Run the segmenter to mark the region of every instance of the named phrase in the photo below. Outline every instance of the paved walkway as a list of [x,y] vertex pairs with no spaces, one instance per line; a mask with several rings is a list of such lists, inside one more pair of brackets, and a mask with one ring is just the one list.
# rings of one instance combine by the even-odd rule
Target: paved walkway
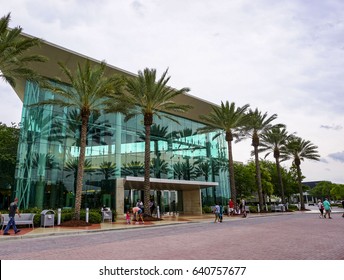
[[344,260],[344,241],[343,237],[344,227],[344,220],[339,213],[333,213],[333,219],[320,219],[317,213],[307,212],[289,213],[273,214],[261,216],[253,215],[246,219],[240,218],[226,218],[223,223],[214,223],[210,215],[203,216],[197,221],[181,221],[177,224],[167,223],[162,226],[146,225],[134,225],[105,229],[99,231],[93,230],[71,232],[60,234],[35,235],[36,238],[27,238],[31,235],[26,234],[21,237],[3,238],[3,242],[1,242],[0,259],[5,260],[134,260],[142,259],[151,260]]
[[[1,230],[0,237],[0,242],[12,239],[19,239],[41,237],[49,236],[70,235],[92,233],[107,231],[118,230],[134,229],[150,227],[173,225],[177,224],[200,223],[208,223],[214,220],[214,214],[205,214],[203,215],[179,215],[175,216],[169,215],[164,215],[162,221],[146,221],[144,224],[140,223],[132,223],[128,225],[123,217],[118,217],[116,222],[106,222],[86,227],[63,227],[59,226],[42,228],[44,227],[29,228],[27,227],[21,227],[21,232],[15,235],[12,229],[9,230],[10,235],[4,236]],[[299,213],[301,212],[273,212],[271,213],[266,213],[256,214],[258,213],[248,214],[248,219],[261,217],[281,215],[290,215]],[[224,221],[229,222],[243,219],[241,215],[230,217],[224,216]],[[313,214],[318,213],[318,210],[312,209],[314,210],[302,212],[306,214]],[[332,212],[336,213],[343,213],[342,209],[338,208]]]

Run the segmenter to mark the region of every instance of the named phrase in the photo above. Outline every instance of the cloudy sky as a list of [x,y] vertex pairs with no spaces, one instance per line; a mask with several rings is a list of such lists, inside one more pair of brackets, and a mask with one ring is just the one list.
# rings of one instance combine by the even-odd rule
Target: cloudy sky
[[[168,67],[171,78],[170,85],[176,88],[191,87],[190,94],[217,104],[223,101],[235,102],[238,107],[248,103],[253,109],[257,107],[260,111],[278,115],[277,122],[286,124],[289,132],[293,132],[316,145],[321,156],[321,162],[303,161],[301,167],[306,181],[325,180],[344,184],[344,114],[344,0],[291,0],[287,1],[263,0],[153,0],[136,1],[126,0],[18,0],[14,1],[0,0],[1,16],[11,12],[11,27],[21,25],[26,33],[98,60],[104,60],[109,64],[133,73],[146,67],[156,68],[160,74]],[[0,105],[0,121],[7,124],[20,121],[21,111],[21,102],[9,85],[0,80],[2,101]],[[250,159],[250,140],[233,146],[234,160],[245,162]]]

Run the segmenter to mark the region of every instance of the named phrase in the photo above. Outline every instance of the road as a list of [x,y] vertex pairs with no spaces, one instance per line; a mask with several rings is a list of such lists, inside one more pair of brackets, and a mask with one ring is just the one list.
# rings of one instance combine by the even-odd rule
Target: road
[[333,219],[320,219],[317,214],[298,213],[294,214],[233,220],[226,219],[223,223],[196,223],[148,228],[140,228],[74,235],[11,240],[1,243],[0,258],[4,260],[132,260],[138,259],[161,260],[312,260],[344,260],[344,220],[339,213],[333,215]]

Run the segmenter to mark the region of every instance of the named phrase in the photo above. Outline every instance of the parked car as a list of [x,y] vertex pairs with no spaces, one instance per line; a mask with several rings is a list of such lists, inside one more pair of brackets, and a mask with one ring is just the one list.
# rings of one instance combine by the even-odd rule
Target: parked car
[[314,206],[315,204],[313,201],[309,201],[308,204],[310,206]]

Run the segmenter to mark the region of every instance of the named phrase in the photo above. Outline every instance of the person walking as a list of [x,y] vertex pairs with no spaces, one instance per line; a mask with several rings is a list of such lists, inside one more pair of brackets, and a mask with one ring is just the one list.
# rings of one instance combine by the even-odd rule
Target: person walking
[[240,204],[240,208],[241,212],[242,213],[244,218],[248,217],[247,216],[246,207],[246,201],[243,199],[242,199]]
[[149,203],[150,213],[152,217],[155,209],[155,204],[153,199],[151,199]]
[[318,202],[318,206],[320,213],[319,218],[323,218],[324,217],[324,213],[322,212],[324,212],[324,208],[323,204],[319,198]]
[[220,211],[220,207],[218,203],[216,203],[214,207],[213,211],[215,215],[215,218],[214,223],[216,223],[220,222],[219,217]]
[[234,203],[231,198],[230,200],[229,198],[228,207],[228,216],[233,215],[234,209]]
[[331,219],[332,219],[330,215],[331,211],[331,205],[328,199],[329,198],[325,198],[324,202],[323,203],[324,208],[325,212],[324,217],[325,219],[328,214],[328,218]]
[[176,216],[177,213],[176,208],[176,203],[174,199],[171,203],[171,207],[170,214],[172,213],[172,216]]
[[219,203],[219,220],[221,224],[223,220],[223,207],[222,203]]
[[13,202],[10,204],[9,211],[9,220],[7,225],[4,231],[3,235],[10,235],[8,231],[12,225],[15,234],[19,233],[22,230],[18,229],[17,228],[15,222],[15,214],[19,214],[18,215],[20,218],[20,214],[19,209],[17,205],[18,201],[18,198],[15,198]]

